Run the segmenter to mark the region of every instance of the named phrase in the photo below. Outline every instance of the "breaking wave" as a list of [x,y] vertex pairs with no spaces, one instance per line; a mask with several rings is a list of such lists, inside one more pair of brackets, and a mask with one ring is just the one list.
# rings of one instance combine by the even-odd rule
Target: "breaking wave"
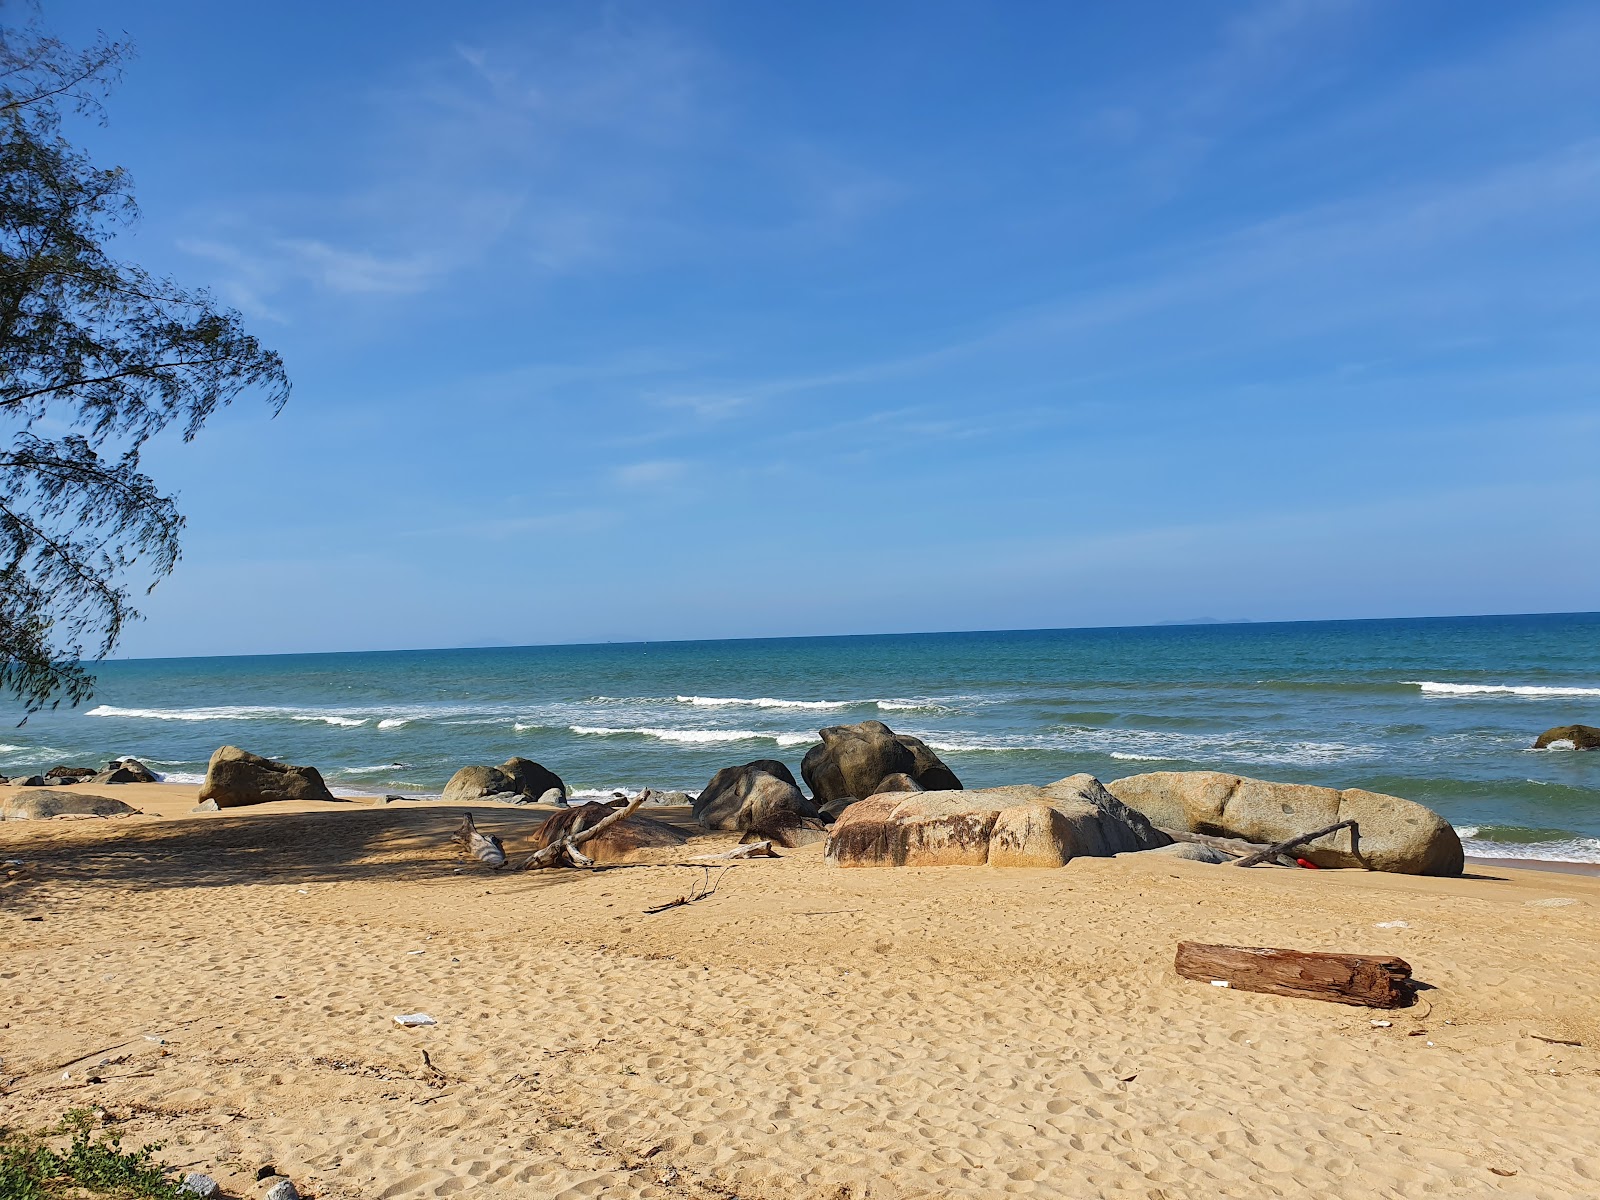
[[812,743],[818,740],[815,734],[769,731],[733,730],[696,730],[646,727],[620,728],[572,725],[568,730],[577,735],[602,737],[623,736],[641,736],[668,742],[691,744],[710,744],[746,741],[771,741],[780,746],[791,746]]
[[1467,684],[1427,681],[1402,681],[1408,686],[1418,687],[1424,695],[1442,696],[1495,695],[1509,695],[1536,698],[1555,698],[1600,697],[1600,687],[1541,685],[1509,685]]
[[366,724],[369,719],[332,711],[271,706],[226,706],[162,709],[127,708],[103,704],[86,712],[84,716],[195,722],[207,721],[279,719],[303,722],[318,722],[341,727],[358,727]]
[[1517,826],[1476,826],[1464,825],[1457,827],[1466,854],[1472,857],[1584,863],[1600,863],[1600,838],[1584,837],[1561,830],[1535,830]]
[[806,701],[765,697],[755,698],[690,696],[679,695],[674,698],[679,703],[705,707],[748,707],[760,709],[778,709],[823,710],[848,708],[859,702],[843,701]]

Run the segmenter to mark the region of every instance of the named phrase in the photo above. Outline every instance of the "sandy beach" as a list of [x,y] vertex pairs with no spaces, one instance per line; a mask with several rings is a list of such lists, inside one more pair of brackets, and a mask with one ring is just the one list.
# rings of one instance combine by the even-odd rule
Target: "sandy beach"
[[[1207,1197],[1449,1196],[1590,1197],[1600,1192],[1600,1002],[1592,984],[1600,947],[1600,879],[1474,863],[1465,879],[1217,867],[1151,856],[1076,860],[1060,870],[826,868],[819,845],[732,867],[707,901],[647,915],[703,879],[682,850],[654,852],[667,863],[584,872],[491,873],[448,844],[460,805],[278,804],[194,815],[192,786],[130,785],[98,789],[145,810],[134,818],[0,823],[0,907],[0,1091],[8,1125],[44,1127],[73,1107],[104,1108],[132,1143],[162,1139],[169,1164],[212,1172],[230,1195],[256,1195],[255,1170],[270,1162],[312,1197],[427,1197],[461,1193],[555,1197]],[[1389,1012],[1216,989],[1174,975],[1174,946],[1184,939],[1402,955],[1427,986],[1415,1007]],[[472,811],[514,851],[548,810],[483,805]],[[688,855],[723,849],[737,835],[712,833],[689,844]],[[421,1011],[438,1024],[402,1030],[392,1017]]]

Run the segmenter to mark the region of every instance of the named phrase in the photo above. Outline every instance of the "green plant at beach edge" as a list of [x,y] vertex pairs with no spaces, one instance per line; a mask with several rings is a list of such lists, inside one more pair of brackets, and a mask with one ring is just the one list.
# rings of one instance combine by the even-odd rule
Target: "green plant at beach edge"
[[[32,1136],[0,1126],[0,1200],[60,1200],[81,1195],[159,1200],[175,1200],[180,1194],[178,1182],[153,1158],[162,1144],[150,1143],[135,1151],[122,1151],[120,1134],[111,1133],[95,1134],[93,1116],[84,1109],[70,1110],[56,1129]],[[71,1135],[70,1147],[63,1151],[53,1150],[45,1139],[51,1135]]]

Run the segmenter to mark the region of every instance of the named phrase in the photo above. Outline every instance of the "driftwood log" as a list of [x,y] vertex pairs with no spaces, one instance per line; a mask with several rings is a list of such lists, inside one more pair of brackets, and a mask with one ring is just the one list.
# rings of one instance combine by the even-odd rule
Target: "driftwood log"
[[507,859],[501,839],[493,835],[485,835],[478,831],[471,813],[463,817],[462,824],[453,835],[452,840],[485,864],[497,870],[505,866]]
[[1345,828],[1350,829],[1351,852],[1357,859],[1362,861],[1359,848],[1359,824],[1353,819],[1339,822],[1329,826],[1276,843],[1238,860],[1233,865],[1239,867],[1249,867],[1265,861],[1274,860],[1281,856],[1287,856],[1289,851],[1302,845]]
[[595,837],[614,824],[632,815],[651,796],[651,790],[646,788],[623,807],[616,809],[593,825],[578,832],[566,836],[537,851],[523,862],[520,869],[529,870],[561,865],[584,867],[594,866],[593,860],[582,854],[578,847]]
[[1182,941],[1176,950],[1175,969],[1181,977],[1223,984],[1233,989],[1381,1008],[1407,1007],[1414,1001],[1416,989],[1409,964],[1400,958],[1367,955],[1305,952],[1285,949],[1241,947]]
[[[1210,847],[1240,859],[1270,848],[1266,844],[1250,842],[1242,839],[1195,833],[1174,828],[1158,827],[1160,832],[1170,837],[1176,842],[1190,843]],[[1295,865],[1292,861],[1285,859],[1281,865]]]

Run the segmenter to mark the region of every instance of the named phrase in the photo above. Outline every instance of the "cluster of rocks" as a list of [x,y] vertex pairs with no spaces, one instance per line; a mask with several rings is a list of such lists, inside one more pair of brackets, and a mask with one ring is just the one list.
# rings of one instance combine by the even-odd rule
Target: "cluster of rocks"
[[19,786],[44,787],[65,783],[96,784],[151,783],[158,782],[160,778],[137,759],[125,758],[110,762],[104,771],[89,767],[55,766],[43,774],[10,780],[0,777],[0,785],[9,782]]
[[552,771],[538,763],[521,757],[513,757],[498,766],[473,765],[460,768],[446,784],[441,799],[453,802],[467,802],[482,799],[496,799],[519,803],[537,802],[554,804],[565,809],[569,803],[569,793],[562,779]]
[[761,838],[792,848],[827,838],[829,825],[865,797],[889,793],[916,793],[935,788],[960,789],[960,781],[926,744],[914,737],[897,734],[880,721],[866,721],[856,725],[828,727],[820,731],[821,742],[806,753],[800,773],[813,794],[807,798],[787,765],[775,759],[762,759],[718,771],[693,802],[693,817],[707,829],[739,831],[750,840]]
[[[1153,772],[1104,783],[1084,773],[1051,784],[968,789],[927,744],[874,720],[825,728],[800,765],[808,796],[785,763],[765,758],[720,769],[697,795],[667,793],[659,801],[688,804],[698,824],[792,847],[826,840],[825,859],[838,866],[1060,866],[1074,857],[1154,851],[1210,862],[1226,857],[1215,850],[1174,839],[1176,833],[1272,844],[1343,821],[1356,821],[1359,837],[1346,828],[1295,851],[1317,867],[1354,867],[1416,875],[1459,876],[1465,864],[1460,839],[1448,822],[1420,804],[1376,792],[1264,781],[1218,772]],[[532,760],[515,756],[500,764],[463,766],[447,782],[441,798],[458,804],[483,800],[552,804],[566,811],[548,823],[553,838],[585,829],[627,798],[571,808],[567,786],[555,772]],[[200,794],[203,808],[222,809],[279,800],[335,801],[317,769],[278,762],[226,745],[212,755]],[[43,790],[34,802],[8,801],[6,819],[133,812],[119,801]],[[665,823],[638,816],[607,831],[611,859],[656,846],[681,844],[684,834]],[[26,782],[152,782],[156,777],[137,760],[122,759],[103,771],[62,766]],[[1600,728],[1567,725],[1540,736],[1538,747],[1600,748]]]
[[806,754],[800,773],[813,794],[806,796],[785,763],[766,758],[718,771],[693,803],[693,816],[702,826],[795,846],[826,839],[825,860],[837,866],[1060,866],[1074,857],[1154,851],[1205,862],[1229,861],[1219,849],[1178,841],[1174,833],[1195,834],[1270,845],[1345,820],[1357,821],[1358,839],[1347,828],[1295,851],[1314,865],[1440,876],[1460,875],[1465,861],[1460,839],[1448,822],[1418,803],[1378,793],[1264,781],[1214,772],[1157,772],[1102,783],[1091,775],[1078,774],[1049,785],[964,789],[955,775],[926,744],[876,721],[821,729],[821,741]]

